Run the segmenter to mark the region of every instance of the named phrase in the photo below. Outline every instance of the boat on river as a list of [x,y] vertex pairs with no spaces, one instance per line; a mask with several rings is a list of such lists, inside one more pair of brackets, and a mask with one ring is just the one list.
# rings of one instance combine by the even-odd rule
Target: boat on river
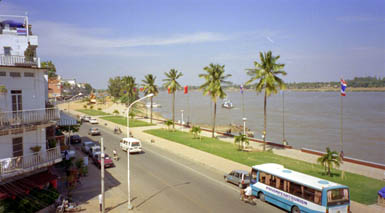
[[226,99],[223,100],[222,107],[228,109],[232,109],[234,107],[232,102],[230,101],[232,100],[230,100],[226,98]]

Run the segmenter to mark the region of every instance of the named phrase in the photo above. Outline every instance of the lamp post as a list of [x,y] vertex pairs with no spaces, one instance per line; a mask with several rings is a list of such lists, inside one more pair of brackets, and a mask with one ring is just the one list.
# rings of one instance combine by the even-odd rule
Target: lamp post
[[[130,197],[130,147],[128,147],[127,152],[127,163],[128,187],[128,209],[130,210],[133,208],[131,204]],[[127,138],[130,138],[129,125],[129,111],[132,106],[138,102],[144,99],[149,98],[155,95],[152,93],[151,93],[135,101],[128,106],[127,111],[127,129],[126,127],[127,133]]]
[[262,137],[264,145],[265,145],[266,141],[265,142],[266,137],[265,139],[266,135],[266,132],[264,130],[262,133]]
[[244,117],[242,120],[243,120],[243,133],[246,137],[246,122],[247,118]]
[[183,132],[183,124],[184,126],[183,116],[184,110],[181,110],[181,128]]

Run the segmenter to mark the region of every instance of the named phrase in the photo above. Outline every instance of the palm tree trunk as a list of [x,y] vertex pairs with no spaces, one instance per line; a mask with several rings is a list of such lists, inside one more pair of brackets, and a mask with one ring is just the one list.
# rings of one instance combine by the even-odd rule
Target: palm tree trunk
[[264,141],[263,146],[263,151],[267,150],[266,149],[266,125],[267,115],[266,111],[267,105],[267,93],[265,88],[264,103],[264,134],[263,141],[264,139],[263,143]]
[[150,100],[151,104],[150,109],[150,114],[151,112],[150,117],[150,122],[152,125],[152,117],[153,103],[153,97],[151,97]]
[[214,139],[215,135],[215,131],[216,117],[216,101],[214,101],[214,106],[213,121],[212,136]]
[[173,125],[173,129],[175,129],[175,90],[173,93],[173,103],[172,112],[173,110],[172,115]]

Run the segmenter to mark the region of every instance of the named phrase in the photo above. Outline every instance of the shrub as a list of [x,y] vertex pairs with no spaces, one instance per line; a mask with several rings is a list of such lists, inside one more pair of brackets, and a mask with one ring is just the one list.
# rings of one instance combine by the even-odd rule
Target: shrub
[[91,105],[90,108],[91,109],[93,109],[95,107]]
[[83,105],[83,108],[86,109],[87,109],[87,105]]
[[101,111],[103,109],[99,107],[98,110]]

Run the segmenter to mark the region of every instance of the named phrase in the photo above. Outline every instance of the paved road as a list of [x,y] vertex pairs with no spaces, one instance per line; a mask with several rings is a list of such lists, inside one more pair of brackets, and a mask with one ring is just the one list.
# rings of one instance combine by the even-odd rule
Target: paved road
[[[131,197],[132,203],[136,212],[283,212],[282,210],[269,204],[258,201],[256,206],[244,203],[239,200],[239,190],[236,186],[223,182],[223,174],[207,167],[185,159],[166,151],[153,146],[149,143],[143,143],[144,153],[131,155],[130,159],[131,173]],[[102,135],[106,149],[106,153],[112,155],[112,149],[117,150],[120,157],[120,161],[115,161],[116,167],[106,169],[106,206],[111,208],[116,212],[126,212],[127,198],[127,160],[126,153],[119,149],[119,137],[103,126],[98,125],[102,132]],[[99,171],[94,165],[89,165],[89,173],[92,178],[81,186],[81,190],[74,193],[74,197],[82,201],[93,199],[100,193],[100,180]],[[92,139],[94,142],[99,140],[100,136],[88,136],[87,132],[91,125],[85,122],[80,129],[80,134],[83,140]],[[77,149],[81,145],[75,145]]]

